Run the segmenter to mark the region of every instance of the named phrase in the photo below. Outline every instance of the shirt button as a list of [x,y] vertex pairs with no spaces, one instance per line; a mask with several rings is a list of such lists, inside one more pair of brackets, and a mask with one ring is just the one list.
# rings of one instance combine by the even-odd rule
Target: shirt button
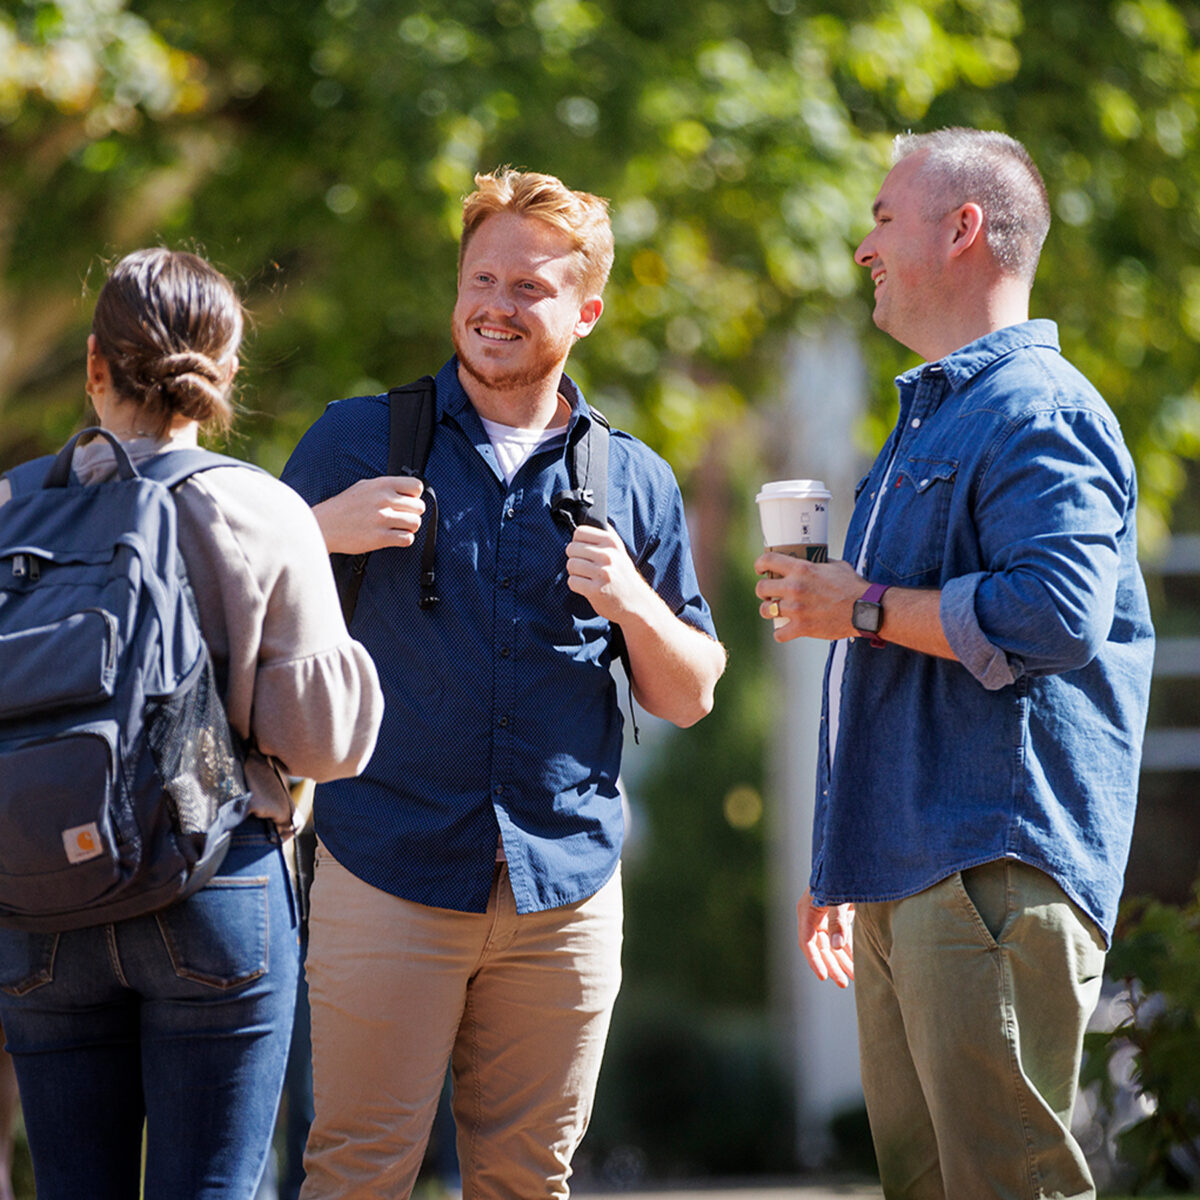
[[515,515],[515,508],[511,506],[506,509],[505,514],[507,518],[512,519]]
[[929,485],[930,481],[927,477],[921,481],[919,486],[923,489]]
[[915,429],[919,428],[921,424],[920,418],[913,418],[911,422],[911,428]]
[[501,658],[506,659],[509,657],[511,652],[509,647],[505,646],[500,648],[499,653]]
[[509,725],[509,718],[506,716],[502,716],[498,718],[498,723],[500,727],[505,728]]
[[499,586],[503,588],[508,588],[511,582],[509,577],[505,576],[500,578],[498,582]]
[[501,796],[503,791],[502,785],[495,785],[493,788],[493,794],[496,796]]

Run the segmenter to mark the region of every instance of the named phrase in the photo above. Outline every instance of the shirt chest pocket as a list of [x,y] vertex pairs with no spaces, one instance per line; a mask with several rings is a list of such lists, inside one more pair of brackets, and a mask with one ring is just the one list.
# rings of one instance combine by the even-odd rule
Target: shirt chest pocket
[[[880,581],[913,586],[928,585],[937,581],[945,557],[947,529],[958,465],[958,460],[915,457],[901,459],[896,463],[878,519],[878,536],[872,560],[891,577]],[[880,580],[879,573],[872,568],[872,579]]]

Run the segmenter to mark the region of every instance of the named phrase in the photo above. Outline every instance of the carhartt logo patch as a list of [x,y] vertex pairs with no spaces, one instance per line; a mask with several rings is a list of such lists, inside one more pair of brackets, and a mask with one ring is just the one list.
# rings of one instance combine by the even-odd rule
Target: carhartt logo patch
[[93,822],[66,830],[62,834],[64,844],[69,862],[75,864],[84,862],[103,854],[103,849],[97,825]]

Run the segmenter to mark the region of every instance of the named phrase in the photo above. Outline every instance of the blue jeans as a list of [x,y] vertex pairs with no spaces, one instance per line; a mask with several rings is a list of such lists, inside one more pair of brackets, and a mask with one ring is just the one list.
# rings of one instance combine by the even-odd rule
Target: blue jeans
[[158,913],[58,935],[0,929],[0,1013],[16,1067],[39,1200],[128,1200],[139,1195],[143,1126],[147,1129],[144,1200],[252,1200],[265,1163],[280,1095],[293,1018],[298,968],[297,920],[290,886],[274,827],[255,817],[240,825],[219,875],[193,896]]

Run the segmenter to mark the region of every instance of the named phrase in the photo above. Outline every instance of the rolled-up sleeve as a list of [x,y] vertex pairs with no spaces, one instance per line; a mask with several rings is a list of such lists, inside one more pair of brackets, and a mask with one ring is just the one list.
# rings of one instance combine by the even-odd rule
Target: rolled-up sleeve
[[958,659],[986,689],[995,690],[1013,683],[1019,674],[1005,654],[988,640],[975,616],[975,596],[980,583],[987,576],[977,573],[952,579],[942,589],[940,599],[940,618],[946,638]]
[[1101,415],[1086,409],[1052,409],[1029,416],[999,441],[973,499],[980,556],[987,569],[947,581],[942,588],[941,615],[946,638],[967,669],[988,689],[1003,687],[1025,674],[1055,674],[1086,666],[1106,639],[1113,621],[1119,568],[1119,539],[1134,510],[1135,488],[1132,465],[1117,427]]

